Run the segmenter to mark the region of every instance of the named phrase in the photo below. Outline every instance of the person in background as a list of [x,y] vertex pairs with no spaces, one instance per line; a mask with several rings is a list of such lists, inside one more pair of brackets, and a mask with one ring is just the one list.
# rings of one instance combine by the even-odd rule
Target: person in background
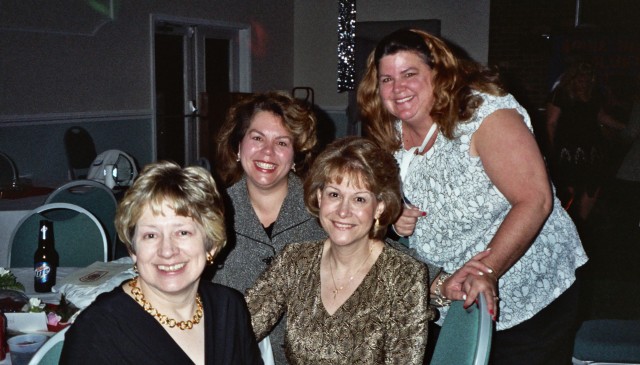
[[116,228],[120,238],[127,246],[139,275],[110,292],[101,294],[90,306],[83,310],[66,334],[60,364],[263,364],[251,327],[249,315],[242,294],[233,289],[199,279],[203,271],[226,243],[222,199],[210,174],[200,166],[183,168],[171,162],[158,162],[146,166],[118,206],[116,217]]
[[383,364],[387,363],[422,364],[427,337],[427,324],[432,317],[428,301],[429,278],[427,266],[386,244],[383,240],[389,223],[395,221],[401,210],[400,182],[395,160],[369,140],[352,137],[333,142],[318,156],[305,182],[305,203],[310,212],[317,215],[329,238],[311,242],[288,244],[246,294],[256,336],[260,339],[267,335],[282,315],[287,316],[286,343],[286,358],[293,364]]
[[[444,268],[431,288],[432,295],[443,300],[438,325],[447,317],[447,300],[464,300],[468,306],[481,294],[490,302],[498,301],[499,310],[489,309],[497,320],[490,360],[491,364],[557,364],[570,362],[577,315],[578,291],[575,272],[587,259],[574,225],[553,193],[545,165],[533,134],[529,116],[513,97],[501,89],[497,75],[470,60],[459,59],[441,39],[422,31],[403,29],[392,33],[381,40],[368,59],[366,73],[358,89],[358,102],[367,134],[386,151],[393,153],[401,167],[406,205],[394,228],[401,236],[409,236],[409,244],[425,261]],[[489,275],[481,270],[468,276],[460,287],[448,274],[467,264],[477,253],[489,249],[491,253],[478,261],[492,270]]]
[[[218,174],[228,187],[227,222],[229,234],[229,247],[220,257],[213,281],[244,291],[253,285],[258,276],[269,266],[273,258],[289,243],[326,238],[326,234],[319,225],[316,218],[307,212],[304,205],[302,183],[297,174],[303,174],[310,164],[316,143],[316,120],[312,111],[299,101],[284,93],[270,92],[254,95],[240,101],[230,109],[218,140]],[[270,338],[276,364],[286,364],[283,335],[285,323],[275,329]]]
[[596,202],[607,175],[607,166],[610,161],[603,133],[603,126],[616,130],[621,130],[625,127],[604,110],[604,99],[597,90],[595,69],[588,61],[577,61],[562,75],[557,86],[550,93],[547,105],[547,119],[548,139],[554,179],[561,193],[566,195],[565,206],[572,214],[574,220],[579,227],[584,226]]

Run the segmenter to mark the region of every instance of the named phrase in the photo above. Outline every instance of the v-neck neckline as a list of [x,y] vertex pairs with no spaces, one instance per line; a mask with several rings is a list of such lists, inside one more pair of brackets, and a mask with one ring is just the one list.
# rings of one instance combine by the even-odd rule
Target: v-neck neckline
[[361,288],[364,286],[369,286],[370,277],[372,276],[372,272],[376,271],[380,260],[387,249],[385,244],[383,242],[382,250],[369,270],[354,291],[341,305],[337,307],[333,314],[329,313],[322,298],[322,284],[320,267],[321,265],[324,246],[323,244],[320,245],[319,250],[317,267],[318,267],[316,279],[318,283],[316,294],[318,297],[324,313],[327,317],[334,318],[349,304],[356,295],[360,295]]

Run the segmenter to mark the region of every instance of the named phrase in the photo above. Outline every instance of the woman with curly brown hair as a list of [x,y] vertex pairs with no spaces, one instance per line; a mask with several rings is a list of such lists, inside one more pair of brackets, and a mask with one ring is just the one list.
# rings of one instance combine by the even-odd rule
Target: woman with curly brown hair
[[[325,238],[326,234],[319,225],[316,219],[305,210],[302,183],[298,175],[308,168],[317,142],[316,131],[316,118],[309,108],[289,95],[277,91],[253,95],[240,101],[230,109],[218,140],[218,173],[228,188],[227,216],[228,248],[221,254],[213,280],[244,292],[270,264],[274,256],[290,243]],[[270,335],[276,364],[287,364],[284,355],[283,323]]]
[[[431,286],[431,292],[445,304],[447,300],[465,300],[465,305],[471,305],[478,295],[484,295],[497,322],[491,357],[492,364],[545,364],[570,362],[578,301],[575,270],[587,260],[573,223],[553,194],[553,190],[526,111],[513,97],[502,89],[495,74],[470,61],[458,59],[442,40],[427,33],[415,30],[399,30],[384,38],[369,57],[366,73],[358,91],[358,102],[368,135],[386,150],[394,154],[401,168],[406,206],[393,228],[401,235],[409,236],[409,244],[424,261],[442,267],[443,271]],[[492,274],[469,275],[460,288],[448,275],[469,262],[477,253],[491,248],[491,253],[479,261],[491,270]],[[447,305],[440,307],[440,324],[446,315]],[[493,311],[493,303],[499,303],[499,310]]]

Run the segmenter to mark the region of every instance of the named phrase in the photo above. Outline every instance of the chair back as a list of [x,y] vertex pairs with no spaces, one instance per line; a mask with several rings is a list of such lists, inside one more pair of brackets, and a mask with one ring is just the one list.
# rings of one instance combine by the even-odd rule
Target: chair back
[[575,365],[611,365],[618,364],[623,365],[640,364],[640,319],[593,319],[584,321],[577,332],[575,339],[572,363]]
[[94,142],[91,136],[87,130],[78,126],[73,126],[68,128],[64,136],[64,145],[69,167],[69,174],[71,179],[82,179],[86,178],[90,166],[97,155],[97,154]]
[[0,152],[0,191],[4,189],[8,189],[15,188],[17,184],[18,180],[18,176],[16,167],[14,163],[10,157],[4,153]]
[[21,219],[11,235],[8,261],[10,267],[33,267],[33,254],[37,247],[39,222],[44,219],[53,221],[55,244],[55,248],[60,257],[59,265],[63,267],[84,267],[96,261],[107,262],[107,241],[105,232],[97,218],[87,210],[74,204],[64,203],[50,203],[39,207],[33,210]]
[[453,301],[450,307],[441,329],[430,365],[444,365],[449,364],[466,365],[484,365],[488,364],[493,326],[492,319],[488,312],[486,301],[483,295],[478,295],[478,305],[472,305],[465,310],[462,301]]
[[43,344],[37,351],[31,359],[28,365],[58,365],[60,358],[65,338],[65,334],[69,328],[68,326],[56,333]]
[[47,197],[45,204],[58,202],[75,204],[91,212],[98,220],[104,229],[107,236],[108,246],[108,257],[111,261],[114,257],[117,235],[114,221],[116,212],[117,204],[113,191],[103,184],[92,180],[74,180],[59,187]]

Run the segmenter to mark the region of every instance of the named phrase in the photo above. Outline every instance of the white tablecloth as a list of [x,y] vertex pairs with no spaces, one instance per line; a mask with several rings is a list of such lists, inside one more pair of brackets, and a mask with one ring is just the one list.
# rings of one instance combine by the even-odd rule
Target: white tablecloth
[[[25,294],[29,297],[36,297],[47,303],[53,303],[58,304],[60,300],[60,293],[48,292],[50,293],[37,293],[34,289],[34,272],[33,268],[11,268],[10,271],[16,276],[17,280],[25,286]],[[58,283],[68,275],[78,270],[80,268],[72,267],[58,267],[56,279]]]

